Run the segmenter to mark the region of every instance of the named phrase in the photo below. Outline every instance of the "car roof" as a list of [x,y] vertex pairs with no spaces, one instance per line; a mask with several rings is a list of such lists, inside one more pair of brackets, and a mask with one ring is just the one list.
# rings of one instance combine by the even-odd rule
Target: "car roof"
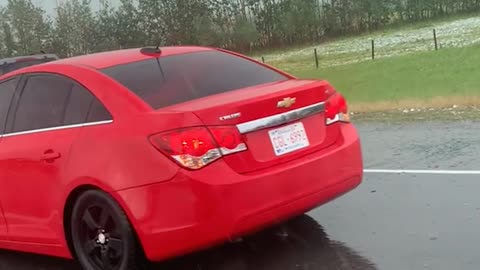
[[33,55],[21,56],[9,58],[0,59],[0,65],[8,64],[17,62],[20,60],[35,59],[35,60],[52,58],[57,59],[58,59],[58,56],[54,54],[36,54],[38,55]]
[[[158,56],[156,55],[150,55],[141,53],[141,48],[136,48],[134,49],[128,49],[104,52],[74,57],[55,61],[55,64],[77,65],[88,66],[95,69],[103,69],[109,67],[150,59]],[[213,50],[212,48],[191,46],[177,46],[173,47],[160,47],[161,52],[160,57],[182,54]]]

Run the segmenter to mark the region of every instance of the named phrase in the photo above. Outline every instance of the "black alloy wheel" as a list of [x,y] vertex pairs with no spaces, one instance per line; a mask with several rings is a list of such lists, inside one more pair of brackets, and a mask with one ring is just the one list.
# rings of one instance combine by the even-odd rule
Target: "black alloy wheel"
[[95,190],[90,190],[80,195],[73,209],[71,221],[71,237],[76,257],[85,270],[132,270],[143,269],[144,263],[144,257],[138,244],[133,230],[125,214],[118,204],[107,194],[101,191]]

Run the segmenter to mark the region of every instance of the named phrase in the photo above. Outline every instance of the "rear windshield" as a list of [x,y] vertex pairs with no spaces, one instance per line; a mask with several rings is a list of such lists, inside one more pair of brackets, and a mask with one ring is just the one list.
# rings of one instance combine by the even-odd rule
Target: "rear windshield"
[[261,84],[282,81],[289,79],[282,74],[246,59],[218,51],[206,51],[152,59],[111,67],[101,71],[128,88],[155,109],[195,99]]
[[57,59],[51,58],[44,58],[42,59],[37,59],[21,60],[17,61],[17,62],[0,65],[0,75],[1,75],[26,67],[41,64],[48,62],[50,62],[55,60]]

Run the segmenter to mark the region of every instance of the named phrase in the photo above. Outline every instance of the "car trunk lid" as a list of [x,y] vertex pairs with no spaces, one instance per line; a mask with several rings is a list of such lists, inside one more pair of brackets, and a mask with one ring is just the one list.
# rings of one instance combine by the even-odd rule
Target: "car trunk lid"
[[335,142],[338,135],[338,129],[335,125],[327,126],[324,111],[324,102],[336,91],[325,81],[297,80],[288,80],[280,82],[264,84],[198,99],[164,108],[174,110],[194,112],[206,126],[237,126],[249,150],[223,157],[226,163],[239,173],[247,173],[263,169],[289,161],[330,146]]

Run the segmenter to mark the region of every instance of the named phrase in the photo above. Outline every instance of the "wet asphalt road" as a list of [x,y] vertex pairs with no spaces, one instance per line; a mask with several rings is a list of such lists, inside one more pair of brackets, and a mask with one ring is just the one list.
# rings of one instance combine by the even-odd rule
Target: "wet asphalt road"
[[[456,269],[479,269],[478,245],[480,241],[480,175],[426,175],[404,174],[366,174],[363,184],[353,192],[333,202],[281,226],[251,237],[240,243],[226,245],[163,264],[152,266],[152,270],[159,269],[276,270],[322,270],[326,269],[345,270],[384,269],[388,270],[423,269],[447,270]],[[366,168],[383,169],[430,169],[453,170],[480,170],[480,123],[464,122],[447,123],[358,124],[363,143]],[[7,252],[0,252],[0,269],[31,270],[78,270],[77,266],[71,262],[38,256]]]

